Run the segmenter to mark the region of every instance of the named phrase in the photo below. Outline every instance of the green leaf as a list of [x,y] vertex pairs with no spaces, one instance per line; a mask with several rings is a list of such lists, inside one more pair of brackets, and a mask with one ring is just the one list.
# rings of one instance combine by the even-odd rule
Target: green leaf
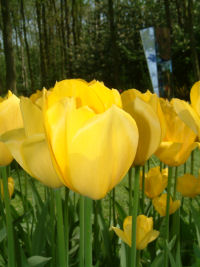
[[120,260],[120,266],[123,267],[127,267],[126,251],[126,244],[122,242],[119,252]]
[[165,254],[161,253],[159,254],[158,254],[156,258],[155,258],[153,262],[150,266],[151,267],[159,267],[164,265],[164,255]]
[[4,226],[0,231],[0,243],[4,240],[7,234],[6,233],[6,229]]
[[28,262],[31,267],[33,266],[35,267],[35,266],[39,267],[40,266],[45,266],[43,265],[51,260],[51,257],[35,256],[31,256],[33,257],[28,258]]
[[1,254],[0,256],[0,267],[5,267],[5,262]]
[[32,244],[32,248],[33,254],[37,254],[40,253],[43,248],[44,248],[46,240],[45,238],[47,226],[48,224],[48,202],[45,206],[44,204],[42,211],[39,214],[37,218],[37,222],[35,228],[35,230],[33,234]]

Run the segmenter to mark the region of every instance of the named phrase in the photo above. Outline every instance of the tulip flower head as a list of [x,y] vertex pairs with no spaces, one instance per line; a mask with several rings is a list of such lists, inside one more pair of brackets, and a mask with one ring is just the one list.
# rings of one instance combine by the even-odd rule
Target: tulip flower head
[[149,91],[145,94],[141,94],[138,90],[134,89],[130,89],[123,92],[121,96],[122,96],[123,109],[129,113],[135,120],[137,124],[139,132],[139,141],[136,155],[134,160],[133,165],[144,165],[145,163],[157,149],[159,146],[163,135],[165,131],[165,125],[163,119],[162,111],[161,111],[159,102],[155,95],[152,95]]
[[[165,193],[163,194],[159,197],[153,199],[152,201],[153,205],[156,210],[160,215],[161,216],[165,216],[166,214],[166,208],[167,194]],[[180,206],[180,200],[178,200],[172,201],[172,199],[170,196],[170,203],[169,214],[173,214]]]
[[191,198],[195,197],[200,194],[200,174],[198,178],[190,174],[186,174],[177,179],[177,191],[181,193],[184,197],[191,197]]
[[[160,167],[158,165],[157,167],[151,168],[145,175],[145,187],[144,191],[147,197],[152,198],[152,199],[159,196],[163,191],[167,185],[168,177],[168,169],[162,169],[161,173],[160,171]],[[142,177],[140,174],[140,187],[142,187]]]
[[[20,101],[18,97],[17,97],[9,91],[6,97],[4,98],[0,98],[0,136],[6,132],[15,129],[22,127],[23,124],[20,109],[19,103]],[[5,166],[10,164],[13,159],[13,158],[7,146],[2,142],[0,142],[0,166]]]
[[103,83],[97,81],[93,81],[89,83],[79,79],[73,79],[57,82],[50,92],[44,91],[44,119],[46,134],[52,157],[54,161],[54,165],[59,173],[62,181],[65,185],[74,191],[94,199],[99,199],[104,197],[114,186],[120,182],[130,167],[135,157],[138,141],[138,130],[135,122],[133,118],[121,108],[121,97],[116,89],[109,90]]
[[47,186],[55,188],[63,185],[59,178],[59,176],[55,170],[53,164],[50,154],[48,144],[46,140],[46,137],[43,124],[43,116],[42,109],[29,98],[22,97],[20,101],[20,106],[23,119],[23,128],[13,130],[6,133],[2,135],[1,140],[7,144],[12,155],[25,171],[38,180]]
[[[155,240],[159,235],[159,231],[154,230],[153,227],[153,218],[151,217],[147,217],[144,215],[139,215],[137,216],[136,229],[136,246],[137,250],[142,250],[146,248],[148,244],[149,243]],[[119,237],[127,244],[131,247],[132,226],[132,216],[129,216],[125,218],[123,225],[123,231],[120,229],[116,227],[112,227],[112,228]]]
[[198,144],[194,142],[197,136],[194,131],[185,124],[180,118],[176,112],[173,104],[173,100],[169,102],[168,100],[160,99],[161,106],[165,117],[166,123],[166,134],[159,147],[155,154],[160,160],[169,166],[177,166],[181,165],[186,162],[191,152]]
[[[14,179],[11,177],[9,177],[8,180],[8,187],[9,197],[11,198],[14,192]],[[4,197],[4,194],[3,183],[1,179],[0,186],[0,188],[1,192],[0,190],[2,198]]]

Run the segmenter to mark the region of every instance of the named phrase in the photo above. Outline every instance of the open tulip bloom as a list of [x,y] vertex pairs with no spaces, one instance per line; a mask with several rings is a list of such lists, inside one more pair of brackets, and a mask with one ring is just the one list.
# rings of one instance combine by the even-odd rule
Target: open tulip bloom
[[160,99],[161,106],[165,117],[166,123],[166,133],[160,145],[155,154],[160,160],[169,166],[178,166],[184,164],[190,155],[192,150],[197,147],[197,143],[195,142],[197,135],[191,128],[187,126],[185,122],[179,116],[179,114],[173,103],[173,99],[169,102],[168,100]]
[[[163,194],[159,197],[154,198],[152,201],[153,205],[156,210],[160,215],[161,216],[165,216],[166,214],[166,206],[167,194],[165,193]],[[170,195],[169,212],[169,214],[173,214],[180,206],[180,200],[177,200],[173,201]]]
[[21,98],[21,106],[24,128],[6,133],[2,139],[8,146],[13,156],[28,173],[50,187],[57,187],[64,185],[76,192],[94,199],[99,199],[104,197],[114,186],[120,182],[127,172],[134,160],[138,143],[138,129],[134,120],[130,115],[121,108],[121,97],[117,90],[111,90],[104,86],[104,84],[96,81],[90,83],[78,79],[66,80],[56,83],[55,87],[48,91],[44,88],[42,101],[41,103],[40,93],[31,99],[25,98]]
[[[149,243],[155,240],[159,235],[159,231],[154,230],[153,227],[153,219],[152,217],[148,217],[144,215],[138,215],[137,218],[137,222],[136,241],[136,247],[138,250],[142,250],[146,248],[148,244]],[[123,231],[120,229],[116,227],[112,227],[112,228],[115,232],[124,242],[130,246],[131,246],[132,218],[133,217],[130,216],[126,217],[123,223]]]

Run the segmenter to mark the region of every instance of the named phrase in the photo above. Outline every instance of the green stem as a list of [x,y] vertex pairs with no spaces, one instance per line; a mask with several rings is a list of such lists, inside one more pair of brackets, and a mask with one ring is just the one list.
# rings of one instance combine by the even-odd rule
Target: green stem
[[134,189],[133,209],[132,212],[132,238],[131,255],[131,267],[136,267],[136,231],[137,215],[138,211],[139,197],[139,186],[140,170],[140,166],[136,166],[135,169]]
[[178,166],[176,166],[175,169],[175,175],[174,186],[173,197],[175,201],[176,198],[176,190],[177,184],[178,170]]
[[112,205],[113,219],[113,225],[116,225],[116,221],[115,210],[115,188],[113,188],[112,193]]
[[69,199],[69,190],[66,186],[65,188],[65,194],[64,211],[64,218],[65,232],[65,236],[66,252],[66,266],[68,267],[69,265],[69,252],[68,254],[69,248],[69,207],[68,203]]
[[64,229],[63,218],[62,201],[60,189],[55,189],[56,208],[57,214],[57,227],[58,245],[58,254],[59,266],[65,267],[66,265],[66,252],[67,254],[65,247],[65,240]]
[[136,257],[136,266],[139,267],[140,261],[140,250],[137,250]]
[[92,204],[92,199],[85,197],[85,207],[84,214],[85,212],[84,225],[85,230],[84,232],[85,236],[84,237],[85,243],[84,241],[85,251],[85,267],[92,267],[92,208],[93,202]]
[[132,166],[129,170],[128,175],[129,189],[129,215],[131,215],[132,209],[132,169],[133,171]]
[[79,267],[84,267],[84,253],[85,255],[84,246],[84,205],[85,197],[81,195],[80,196],[80,201],[79,216],[80,232],[80,239],[79,256]]
[[168,248],[167,248],[169,240],[169,217],[170,201],[171,186],[172,178],[172,169],[173,171],[172,167],[169,167],[168,175],[168,179],[167,194],[166,211],[166,215],[165,220],[166,218],[166,224],[165,239],[165,243],[164,260],[164,266],[167,267],[168,267]]
[[193,176],[194,172],[194,149],[191,153],[191,173]]
[[3,181],[4,200],[6,212],[6,227],[7,231],[8,247],[8,267],[12,267],[16,266],[15,263],[15,257],[14,238],[14,234],[12,218],[11,213],[10,205],[10,201],[8,187],[8,183],[6,167],[2,167],[1,170]]
[[144,207],[145,193],[144,195],[145,189],[145,164],[142,168],[142,205],[141,210],[143,214],[144,212]]
[[162,172],[162,168],[163,166],[162,161],[160,161],[160,172]]
[[52,267],[56,266],[56,262],[55,249],[55,243],[56,245],[55,238],[55,204],[53,190],[51,189],[49,189],[50,205],[50,215],[51,231],[51,257],[52,255],[51,265]]
[[112,195],[110,194],[112,194],[110,191],[109,196],[109,226],[111,226],[111,222],[112,212]]
[[184,166],[184,174],[185,174],[187,170],[187,165],[185,161]]

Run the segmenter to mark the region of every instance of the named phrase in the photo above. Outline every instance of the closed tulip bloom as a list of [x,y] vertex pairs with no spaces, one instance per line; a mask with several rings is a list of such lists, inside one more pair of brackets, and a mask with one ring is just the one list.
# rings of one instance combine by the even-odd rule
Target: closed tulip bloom
[[[16,128],[18,128],[22,127],[23,121],[22,123],[22,118],[20,110],[19,103],[20,100],[13,94],[9,91],[7,96],[4,98],[0,98],[0,136],[6,132]],[[12,155],[7,147],[4,143],[0,142],[0,166],[5,166],[9,164],[10,164],[13,159]]]
[[[166,206],[167,194],[165,193],[163,194],[159,197],[153,199],[152,201],[153,205],[156,210],[160,215],[161,216],[165,216],[166,214]],[[172,201],[172,199],[170,196],[170,203],[169,214],[173,214],[180,206],[180,200],[178,200]]]
[[130,89],[123,92],[121,96],[122,97],[123,109],[129,113],[135,120],[137,124],[139,132],[139,139],[137,151],[133,164],[134,165],[144,165],[145,163],[157,149],[159,146],[163,135],[165,131],[162,127],[164,123],[162,118],[157,115],[160,114],[161,110],[155,103],[157,101],[155,97],[150,97],[149,95],[141,94],[138,90],[134,89]]
[[155,154],[161,161],[170,166],[178,166],[186,162],[186,161],[190,155],[191,151],[198,145],[194,142],[197,136],[194,131],[187,126],[180,118],[176,112],[173,105],[173,101],[169,102],[168,100],[160,99],[161,106],[166,122],[166,134],[159,147]]
[[54,163],[61,175],[63,183],[72,190],[89,197],[93,199],[99,199],[104,197],[114,186],[120,182],[130,167],[134,159],[138,142],[138,130],[135,122],[130,115],[121,109],[121,97],[117,90],[110,90],[102,83],[95,81],[88,83],[82,80],[74,79],[58,82],[47,96],[47,91],[44,91],[45,104],[44,111],[45,124],[48,142]]
[[[137,216],[136,229],[136,246],[137,250],[142,250],[146,248],[148,244],[149,243],[155,240],[159,235],[159,231],[154,230],[153,227],[153,219],[152,217],[148,217],[144,215],[139,215]],[[132,226],[132,216],[129,216],[125,218],[123,225],[123,231],[120,229],[116,227],[112,227],[112,228],[119,237],[127,244],[131,247]]]
[[62,184],[59,178],[59,176],[55,170],[50,154],[46,137],[44,130],[43,121],[43,114],[41,109],[28,98],[22,97],[20,103],[21,110],[23,118],[23,122],[24,128],[13,130],[6,133],[0,139],[5,142],[11,151],[12,155],[25,171],[38,180],[44,184],[50,187],[59,187],[64,184]]
[[[150,198],[154,198],[159,196],[163,191],[167,185],[168,177],[168,169],[162,169],[161,173],[160,171],[160,167],[158,165],[157,167],[151,168],[145,175],[145,187],[144,191],[146,196]],[[142,187],[142,176],[140,176],[140,187]]]
[[[8,187],[9,197],[11,198],[14,192],[14,179],[11,177],[9,177],[8,180]],[[2,179],[0,184],[1,194],[3,198],[4,196],[4,192]]]
[[200,194],[200,176],[197,178],[194,176],[190,174],[186,174],[177,179],[177,191],[181,193],[184,197],[191,197],[191,198],[195,197]]

